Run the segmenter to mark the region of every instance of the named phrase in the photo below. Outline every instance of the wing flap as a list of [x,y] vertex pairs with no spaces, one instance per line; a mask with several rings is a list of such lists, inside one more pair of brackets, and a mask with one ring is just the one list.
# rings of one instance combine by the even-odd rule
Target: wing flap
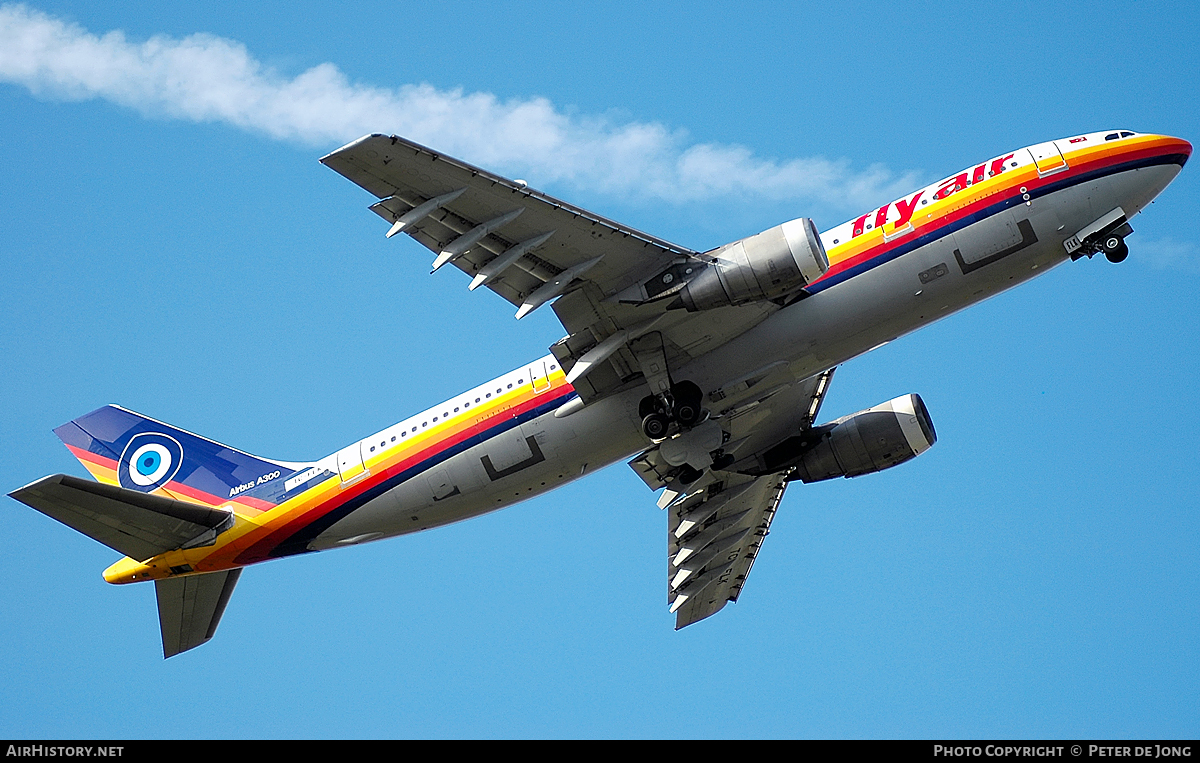
[[214,634],[242,571],[235,569],[227,571],[199,574],[156,581],[156,591],[164,658],[192,649],[210,640]]
[[10,493],[12,497],[115,550],[138,561],[143,561],[169,550],[179,548],[228,524],[233,516],[228,512],[66,475],[59,474],[46,477]]

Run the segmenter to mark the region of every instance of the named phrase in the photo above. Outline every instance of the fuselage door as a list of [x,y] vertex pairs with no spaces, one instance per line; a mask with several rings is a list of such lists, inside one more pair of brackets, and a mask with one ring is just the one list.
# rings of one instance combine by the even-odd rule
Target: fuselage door
[[1043,177],[1067,169],[1067,165],[1055,142],[1051,141],[1030,147],[1029,149],[1038,171],[1039,177]]
[[528,370],[530,377],[533,390],[535,394],[539,394],[550,389],[550,382],[548,376],[548,364],[544,361],[538,361],[531,365]]
[[431,492],[432,500],[436,502],[443,500],[452,496],[460,494],[460,490],[451,477],[446,467],[439,467],[427,473],[426,477],[427,483]]
[[338,469],[343,485],[350,483],[364,477],[368,473],[364,465],[361,450],[361,443],[356,443],[339,451],[337,455]]

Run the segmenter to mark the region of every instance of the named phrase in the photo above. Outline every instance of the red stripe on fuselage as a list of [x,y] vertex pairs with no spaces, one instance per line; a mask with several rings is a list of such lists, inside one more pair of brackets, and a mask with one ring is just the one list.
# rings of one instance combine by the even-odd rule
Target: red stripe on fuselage
[[278,546],[308,525],[368,491],[406,471],[418,468],[415,476],[425,470],[419,468],[422,464],[447,450],[475,437],[486,434],[497,426],[495,419],[502,415],[504,421],[521,416],[541,406],[569,395],[574,389],[565,384],[552,392],[533,395],[530,399],[504,411],[499,415],[484,419],[460,431],[450,434],[444,439],[429,443],[418,451],[344,489],[335,496],[295,515],[243,550],[233,560],[233,564],[244,565],[267,560]]
[[[1021,195],[1022,185],[1031,194],[1044,187],[1086,174],[1125,164],[1156,157],[1191,153],[1191,146],[1185,141],[1172,138],[1163,138],[1148,146],[1110,147],[1117,150],[1105,151],[1100,147],[1092,157],[1072,156],[1068,169],[1042,177],[1037,177],[1036,168],[1032,163],[1011,171],[1023,175],[1032,175],[1023,182],[1015,181],[1006,187],[930,221],[913,232],[890,242],[881,242],[832,266],[814,285],[883,255],[895,248],[908,245],[914,238],[936,233],[986,208],[1003,203]],[[969,193],[972,185],[959,193]]]

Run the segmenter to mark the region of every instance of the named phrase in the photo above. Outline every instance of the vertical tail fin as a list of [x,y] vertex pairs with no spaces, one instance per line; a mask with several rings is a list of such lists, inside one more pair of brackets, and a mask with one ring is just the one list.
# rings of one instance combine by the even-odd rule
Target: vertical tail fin
[[287,478],[309,466],[260,458],[114,405],[108,405],[54,429],[55,433],[98,481],[145,493],[157,492],[180,500],[209,505],[224,505],[234,500],[242,506],[260,512],[282,502]]
[[206,643],[214,634],[242,570],[230,570],[155,581],[164,656],[168,658]]

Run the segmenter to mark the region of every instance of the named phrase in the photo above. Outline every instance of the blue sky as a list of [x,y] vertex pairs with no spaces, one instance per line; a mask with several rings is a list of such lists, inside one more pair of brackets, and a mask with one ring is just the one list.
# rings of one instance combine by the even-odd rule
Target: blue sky
[[[49,430],[105,403],[118,403],[257,454],[284,459],[316,458],[538,355],[562,334],[550,310],[513,322],[511,307],[450,268],[428,275],[428,253],[403,237],[387,240],[366,194],[315,160],[365,131],[397,132],[683,245],[703,250],[805,214],[823,229],[1000,151],[1072,134],[1118,127],[1199,139],[1197,10],[1173,3],[1014,3],[898,9],[889,5],[659,4],[442,3],[360,7],[319,3],[203,4],[43,2],[0,6],[0,338],[4,493],[51,472],[84,473]],[[665,518],[635,474],[622,464],[543,497],[460,525],[356,548],[263,564],[244,574],[214,641],[163,662],[152,588],[101,581],[116,553],[7,498],[3,516],[0,737],[1190,737],[1200,722],[1200,571],[1195,456],[1200,182],[1191,166],[1134,224],[1127,262],[1079,261],[843,366],[823,411],[830,419],[914,391],[929,405],[940,442],[921,458],[878,476],[790,488],[741,600],[713,618],[676,634],[665,602]]]

